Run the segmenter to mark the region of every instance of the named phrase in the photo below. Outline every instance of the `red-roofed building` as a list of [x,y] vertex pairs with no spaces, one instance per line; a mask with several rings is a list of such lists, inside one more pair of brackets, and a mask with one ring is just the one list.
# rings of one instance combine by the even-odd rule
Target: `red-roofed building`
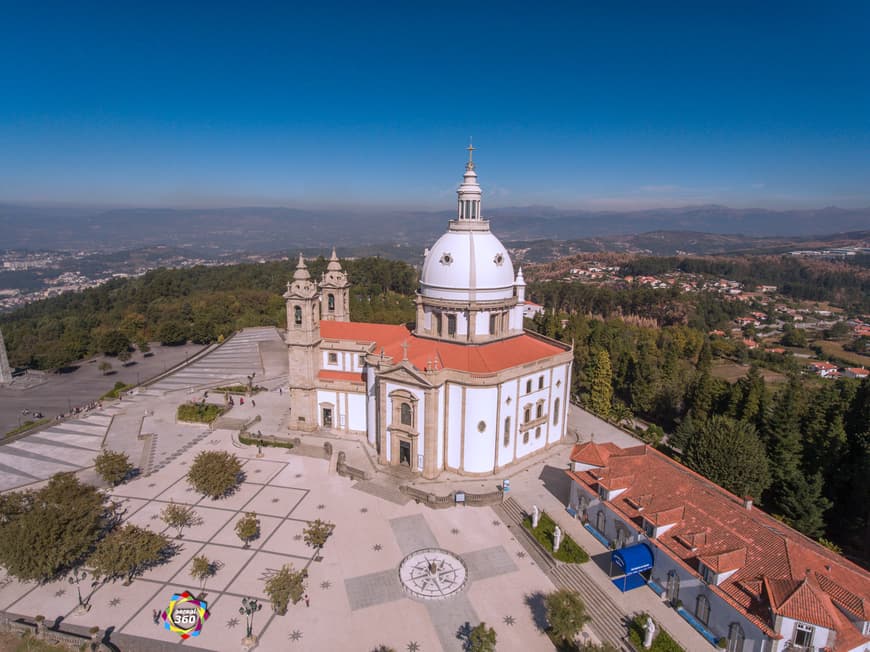
[[383,465],[405,465],[426,478],[435,478],[443,469],[468,475],[487,474],[544,450],[561,440],[565,433],[573,356],[571,346],[523,330],[524,311],[542,307],[526,302],[522,269],[515,275],[508,251],[490,230],[480,211],[481,191],[470,157],[459,189],[457,219],[450,221],[448,231],[426,252],[416,302],[416,322],[412,326],[351,322],[350,317],[350,285],[334,250],[322,280],[312,280],[302,256],[286,293],[291,427],[300,430],[331,429],[360,434]]
[[870,373],[866,368],[862,367],[860,368],[848,368],[844,369],[843,375],[850,378],[864,379],[870,377]]
[[837,365],[824,361],[816,361],[808,364],[808,366],[813,372],[822,377],[833,377],[838,371]]
[[739,498],[650,447],[644,446],[623,449],[613,444],[586,444],[575,446],[571,456],[569,509],[585,520],[596,536],[619,548],[643,541],[653,550],[654,563],[648,579],[711,640],[725,639],[727,651],[776,652],[787,650],[830,650],[834,652],[870,651],[870,573],[753,507],[751,499]]

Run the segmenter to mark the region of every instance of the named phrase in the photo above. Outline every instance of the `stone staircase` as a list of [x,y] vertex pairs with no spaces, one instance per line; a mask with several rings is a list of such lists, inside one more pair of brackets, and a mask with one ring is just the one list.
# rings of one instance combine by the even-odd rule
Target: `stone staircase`
[[[555,586],[576,591],[582,596],[591,620],[590,626],[602,641],[608,642],[620,649],[624,649],[624,640],[627,634],[626,622],[627,617],[623,612],[589,576],[581,565],[556,562],[543,548],[523,532],[517,532],[517,539],[532,556],[551,579]],[[494,507],[495,511],[514,529],[522,528],[522,522],[528,512],[511,496],[500,505]]]

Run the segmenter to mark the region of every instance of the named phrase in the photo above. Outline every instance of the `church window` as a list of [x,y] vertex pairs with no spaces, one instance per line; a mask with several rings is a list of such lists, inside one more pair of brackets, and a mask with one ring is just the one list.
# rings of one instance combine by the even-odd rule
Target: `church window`
[[454,336],[456,333],[456,315],[450,314],[447,317],[447,326],[448,336]]
[[299,327],[302,323],[302,308],[298,305],[294,307],[294,324]]
[[529,442],[529,431],[525,431],[523,434],[523,444],[528,444]]
[[337,364],[337,353],[333,352],[329,352],[331,353],[328,353],[328,364]]
[[330,312],[334,312],[335,308],[335,296],[331,293],[327,295],[328,311]]
[[510,444],[511,425],[511,418],[506,416],[504,423],[503,444],[506,448]]
[[558,425],[559,421],[560,405],[560,399],[557,397],[554,401],[554,407],[553,424],[554,426]]
[[407,403],[402,403],[400,409],[400,420],[402,424],[408,426],[412,425],[412,413],[411,406]]
[[440,262],[445,265],[449,265],[452,264],[453,260],[452,255],[448,252],[442,255],[439,262]]
[[524,422],[527,423],[531,421],[531,408],[532,407],[528,406],[524,408]]
[[542,402],[538,402],[536,408],[536,419],[542,418],[543,416],[543,404]]
[[535,438],[538,439],[541,437],[541,428],[540,426],[536,428],[535,433]]
[[532,391],[532,381],[530,380],[528,380],[526,384],[526,393],[531,393]]
[[545,380],[543,375],[539,377],[538,384],[538,389],[542,389],[544,388]]
[[489,335],[496,335],[497,321],[497,314],[490,314],[489,321]]

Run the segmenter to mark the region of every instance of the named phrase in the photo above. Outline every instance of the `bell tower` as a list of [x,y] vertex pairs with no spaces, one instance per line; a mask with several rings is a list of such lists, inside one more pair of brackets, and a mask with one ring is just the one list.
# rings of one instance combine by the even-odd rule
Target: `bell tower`
[[293,277],[293,281],[287,284],[287,290],[283,296],[286,302],[287,326],[285,341],[288,346],[289,363],[290,429],[313,430],[317,428],[317,404],[316,379],[320,366],[319,351],[320,337],[320,322],[319,295],[317,285],[312,279],[301,254]]
[[328,262],[326,271],[322,277],[319,285],[321,292],[321,319],[325,320],[346,322],[350,321],[349,308],[349,289],[350,285],[346,274],[342,268],[333,246],[331,257]]

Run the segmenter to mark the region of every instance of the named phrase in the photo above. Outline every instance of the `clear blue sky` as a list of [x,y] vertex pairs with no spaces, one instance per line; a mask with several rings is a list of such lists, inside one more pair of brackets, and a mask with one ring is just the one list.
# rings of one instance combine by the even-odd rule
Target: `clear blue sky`
[[870,206],[870,2],[498,2],[350,2],[214,3],[106,2],[0,2],[0,199],[150,205],[292,205],[369,204],[452,209],[469,136],[473,135],[479,172],[488,206],[539,204],[619,208],[716,202],[736,206]]

